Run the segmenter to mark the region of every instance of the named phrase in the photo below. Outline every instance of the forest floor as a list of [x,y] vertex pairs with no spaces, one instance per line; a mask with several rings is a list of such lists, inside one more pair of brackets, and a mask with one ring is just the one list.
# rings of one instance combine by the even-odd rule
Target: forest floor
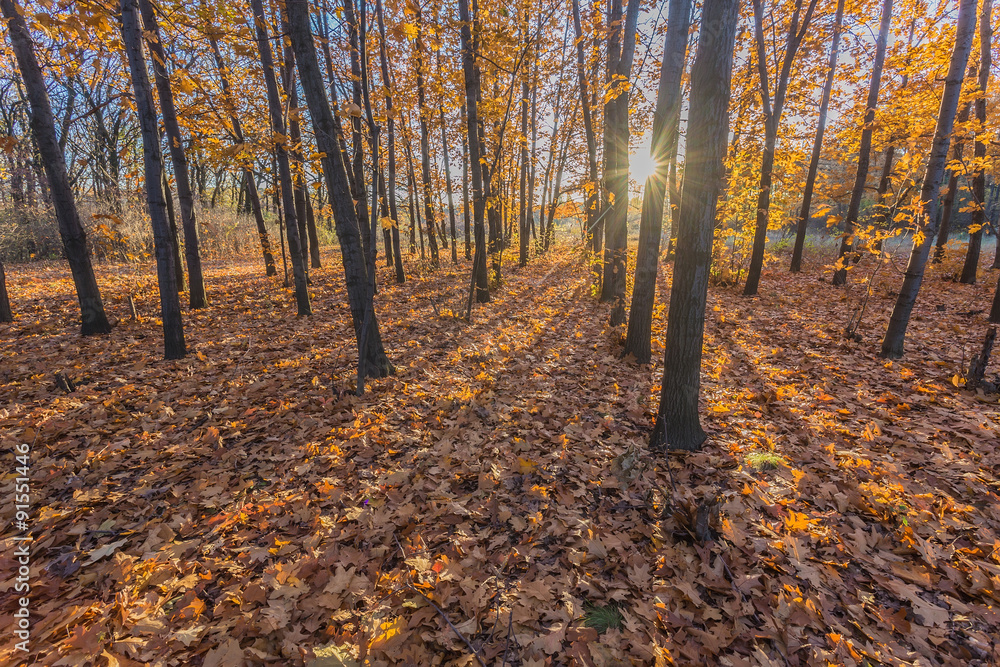
[[[658,399],[661,362],[641,367],[619,358],[623,332],[607,328],[607,307],[591,297],[587,269],[573,252],[564,248],[519,270],[509,262],[502,290],[467,323],[452,316],[464,306],[469,262],[425,272],[396,287],[383,267],[378,305],[383,339],[398,373],[353,395],[355,351],[337,254],[312,274],[313,317],[295,318],[293,298],[252,259],[207,263],[210,309],[185,313],[189,357],[163,362],[153,267],[98,267],[108,311],[122,320],[112,334],[83,339],[77,333],[75,297],[64,265],[45,263],[7,267],[17,322],[0,328],[0,447],[31,443],[30,655],[16,652],[12,626],[2,628],[0,664],[77,665],[410,665],[977,665],[1000,664],[1000,407],[996,398],[967,392],[960,376],[983,339],[996,270],[971,287],[950,282],[958,257],[929,271],[909,329],[906,358],[891,363],[876,356],[900,274],[882,269],[855,341],[843,329],[863,298],[862,264],[847,289],[833,287],[819,264],[793,276],[777,264],[764,274],[760,297],[745,299],[737,286],[710,289],[703,385],[704,422],[711,438],[699,453],[654,455],[644,449]],[[18,606],[16,545],[8,531],[0,559],[0,606],[6,623]],[[655,313],[653,358],[662,359],[668,264]],[[4,518],[12,515],[16,459],[5,453]],[[694,524],[698,509],[712,504],[710,539]],[[135,293],[141,321],[128,320],[128,294]],[[70,394],[56,386],[57,371],[78,384]]]

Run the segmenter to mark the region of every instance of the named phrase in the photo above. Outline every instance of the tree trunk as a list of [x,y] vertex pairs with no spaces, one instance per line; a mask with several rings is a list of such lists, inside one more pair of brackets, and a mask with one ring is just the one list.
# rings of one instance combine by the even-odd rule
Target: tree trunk
[[[941,210],[941,221],[939,227],[934,254],[932,262],[936,264],[943,260],[947,243],[950,235],[950,229],[955,199],[958,191],[959,174],[953,170],[949,170],[948,185],[942,199]],[[952,150],[952,156],[950,162],[959,162],[963,161],[964,145],[964,138],[956,135]],[[957,122],[964,125],[968,122],[972,104],[968,102],[958,114]],[[976,78],[977,74],[974,67],[969,69],[969,78]]]
[[439,266],[439,256],[434,224],[434,216],[432,200],[428,122],[428,112],[425,98],[424,71],[425,66],[424,59],[423,25],[420,11],[417,9],[415,19],[417,30],[417,36],[414,44],[417,92],[418,98],[418,118],[420,130],[421,172],[425,210],[424,214],[432,266]]
[[205,308],[208,304],[201,264],[198,231],[195,217],[194,198],[189,185],[188,167],[172,92],[166,67],[166,57],[159,33],[157,20],[150,0],[138,0],[144,30],[148,35],[146,41],[151,57],[154,80],[159,100],[163,123],[173,167],[181,213],[181,225],[183,230],[185,259],[188,272],[189,292],[189,306],[193,309]]
[[884,0],[883,5],[874,61],[860,141],[855,180],[845,222],[844,231],[839,250],[839,257],[832,281],[833,286],[846,284],[848,267],[853,255],[856,262],[857,257],[853,252],[855,227],[859,216],[870,164],[871,148],[875,117],[889,33],[891,25],[893,0]]
[[926,264],[935,235],[938,207],[938,193],[947,162],[949,145],[963,82],[963,75],[971,49],[976,19],[977,0],[960,0],[956,32],[956,39],[944,88],[934,137],[920,196],[922,209],[918,217],[919,233],[915,235],[903,282],[896,300],[882,345],[881,355],[895,360],[903,355],[905,334],[924,274]]
[[480,72],[476,62],[478,47],[478,29],[474,40],[472,32],[473,21],[478,25],[478,17],[474,18],[470,12],[469,0],[459,0],[461,28],[461,42],[464,79],[466,90],[467,135],[472,176],[475,253],[473,264],[473,282],[475,286],[476,302],[481,303],[490,302],[490,296],[486,261],[485,206],[487,191],[484,183],[482,145],[479,133],[478,101],[480,93]]
[[599,195],[600,189],[598,166],[596,133],[593,120],[586,68],[585,43],[583,37],[579,0],[572,0],[573,19],[576,38],[577,70],[584,128],[587,146],[588,181],[584,184],[586,195],[585,205],[587,216],[587,231],[590,249],[594,257],[594,278],[599,281],[601,277],[600,260],[603,245],[604,223],[601,216]]
[[786,39],[782,66],[778,74],[773,101],[770,94],[764,33],[763,0],[753,0],[755,36],[755,41],[764,115],[764,148],[762,156],[758,198],[756,212],[756,223],[751,258],[744,295],[751,296],[757,294],[762,269],[767,238],[775,146],[789,79],[791,66],[795,55],[810,24],[817,0],[811,0],[803,17],[802,12],[803,0],[797,0]]
[[467,119],[466,114],[465,103],[463,100],[461,116],[461,125],[460,132],[462,139],[463,160],[462,167],[463,211],[465,259],[472,259],[471,250],[471,226],[470,209],[469,186],[469,155],[467,131]]
[[[244,166],[243,171],[247,186],[247,197],[256,225],[267,276],[273,276],[277,274],[270,239],[265,223],[258,191],[254,175],[250,167]],[[220,79],[223,96],[223,104],[229,116],[232,127],[234,143],[243,144],[244,140],[241,124],[235,110],[235,105],[232,98],[228,69],[225,65],[216,39],[209,35],[208,40],[213,53]]]
[[372,284],[366,275],[367,263],[361,241],[359,221],[352,202],[346,167],[339,146],[336,122],[328,102],[310,28],[309,7],[308,0],[286,0],[291,40],[295,53],[301,81],[311,116],[318,149],[324,156],[322,160],[323,170],[334,211],[338,238],[341,247],[347,293],[359,351],[359,393],[365,377],[379,378],[392,374],[394,370],[385,353],[374,308]]
[[690,109],[683,190],[678,217],[677,255],[670,300],[662,388],[658,412],[650,442],[650,448],[694,450],[699,448],[707,437],[699,418],[700,377],[707,292],[717,201],[725,178],[724,163],[728,142],[728,111],[734,43],[739,12],[737,0],[705,0],[698,51],[691,73]]
[[320,252],[318,234],[315,217],[310,195],[307,186],[304,190],[306,208],[307,230],[309,241],[309,245],[311,264],[311,268],[317,269],[322,267]]
[[441,121],[442,148],[444,160],[444,168],[446,179],[446,183],[451,239],[451,253],[453,265],[458,263],[457,244],[457,224],[453,198],[452,185],[448,145],[444,112],[443,106],[439,106],[439,110]]
[[650,155],[656,170],[647,179],[644,188],[633,292],[623,355],[631,355],[640,365],[651,361],[650,345],[652,314],[654,304],[665,196],[672,145],[679,140],[675,132],[681,106],[681,83],[684,69],[692,0],[670,0],[664,48],[664,57],[661,66],[656,108],[654,114]]
[[166,213],[166,204],[162,187],[162,155],[160,149],[160,134],[142,47],[143,40],[136,0],[121,0],[121,32],[130,70],[136,107],[142,138],[146,196],[153,234],[164,337],[165,359],[178,359],[186,356],[186,350],[173,255],[173,241]]
[[800,272],[805,239],[810,218],[811,203],[817,175],[833,85],[835,80],[838,60],[845,0],[838,0],[828,66],[828,71],[822,94],[818,123],[806,180],[804,187],[802,204],[797,222],[796,234],[790,268],[791,272]]
[[280,185],[283,212],[294,281],[298,316],[312,315],[308,292],[305,263],[301,249],[288,151],[286,145],[286,132],[281,103],[274,71],[274,62],[266,26],[266,19],[261,0],[251,0],[256,39],[267,92],[271,129],[275,135],[274,149],[277,166],[276,180]]
[[2,260],[0,260],[0,323],[12,323],[14,320],[8,293],[6,282],[6,278],[5,269]]
[[[979,23],[980,44],[979,85],[979,92],[975,101],[975,108],[977,123],[977,132],[974,150],[974,157],[977,164],[984,165],[987,147],[986,130],[986,97],[992,62],[991,56],[992,38],[991,16],[992,0],[984,0]],[[970,239],[960,281],[965,284],[975,284],[982,242],[982,229],[986,222],[985,171],[981,167],[975,173],[972,183],[972,195],[975,208],[972,213]]]
[[[526,67],[522,74],[520,103],[521,107],[521,134],[519,138],[520,150],[518,213],[519,235],[519,266],[523,268],[528,264],[528,248],[529,234],[527,222],[527,180],[529,159],[528,154],[529,85],[529,74]],[[525,6],[523,26],[524,40],[530,44],[531,37],[528,33],[528,22],[529,16],[527,6]]]
[[65,157],[59,147],[54,120],[44,78],[36,57],[32,40],[25,21],[14,0],[0,0],[0,10],[7,21],[8,32],[25,88],[30,110],[29,122],[48,180],[53,205],[66,258],[70,266],[81,311],[81,335],[107,333],[111,330],[94,273],[85,233],[81,223],[67,172]]
[[171,237],[172,247],[172,260],[174,264],[175,278],[176,289],[179,293],[185,291],[184,268],[181,258],[180,245],[172,194],[166,172],[165,165],[161,164],[161,182],[166,208],[167,218]]

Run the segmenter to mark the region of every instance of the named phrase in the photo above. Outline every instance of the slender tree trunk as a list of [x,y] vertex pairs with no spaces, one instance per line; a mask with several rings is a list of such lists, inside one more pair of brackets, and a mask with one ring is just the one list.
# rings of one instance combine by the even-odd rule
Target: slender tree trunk
[[[520,148],[520,174],[518,204],[519,240],[519,266],[523,268],[527,265],[529,234],[527,221],[528,175],[529,162],[528,149],[529,91],[529,69],[524,66],[522,74],[520,103],[521,109],[521,134],[519,138]],[[531,37],[529,33],[529,12],[526,4],[522,26],[523,37],[526,44],[526,48],[531,49]]]
[[705,0],[697,55],[691,73],[690,111],[687,135],[684,182],[678,218],[677,254],[670,300],[662,388],[658,412],[650,442],[651,449],[698,449],[707,437],[699,418],[700,377],[707,292],[717,201],[725,176],[724,163],[728,142],[728,114],[734,42],[739,12],[737,0]]
[[161,164],[161,183],[166,206],[166,210],[172,244],[172,259],[175,269],[175,280],[176,288],[179,293],[185,291],[184,266],[181,258],[180,241],[177,226],[172,194],[164,165]]
[[12,323],[14,319],[9,298],[6,281],[5,269],[2,260],[0,260],[0,323]]
[[[975,110],[977,122],[976,141],[974,147],[974,157],[977,164],[981,165],[985,163],[987,146],[986,131],[986,97],[992,63],[991,55],[992,41],[992,0],[983,0],[979,23],[980,49],[979,79],[978,84],[979,90],[975,103]],[[982,229],[986,222],[985,171],[981,166],[973,176],[972,187],[972,196],[975,207],[972,214],[970,239],[960,281],[965,284],[975,284],[980,256],[982,239]]]
[[603,245],[604,223],[601,217],[599,193],[600,189],[597,153],[597,138],[591,108],[591,104],[586,67],[585,42],[583,36],[579,0],[572,0],[574,29],[576,38],[577,71],[584,128],[587,146],[588,181],[584,185],[586,194],[585,205],[587,217],[587,231],[590,249],[594,256],[594,277],[598,282],[602,276],[599,261]]
[[280,183],[282,206],[294,281],[298,316],[312,315],[308,292],[306,272],[296,216],[294,197],[288,151],[285,144],[286,130],[274,70],[273,56],[266,26],[266,19],[261,0],[251,0],[256,39],[267,92],[271,129],[277,139],[274,144],[275,159],[277,164],[276,183]]
[[186,350],[173,255],[173,241],[166,213],[166,205],[162,188],[162,155],[160,149],[160,134],[142,47],[143,40],[136,0],[121,0],[121,32],[132,80],[136,108],[142,137],[146,195],[153,232],[164,339],[165,359],[178,359],[186,356]]
[[938,193],[947,162],[948,150],[963,82],[963,75],[971,50],[976,19],[977,0],[960,0],[955,43],[945,84],[934,137],[920,196],[922,207],[918,217],[919,233],[915,235],[903,282],[896,300],[882,345],[882,356],[895,359],[903,355],[906,330],[922,281],[926,264],[936,231],[938,204]]
[[48,180],[51,196],[65,255],[71,269],[81,313],[81,335],[108,333],[111,329],[103,305],[86,241],[86,235],[80,220],[66,166],[65,158],[57,140],[54,119],[44,79],[25,20],[14,0],[0,0],[0,10],[7,21],[8,33],[24,84],[30,111],[29,122]]
[[401,249],[398,210],[397,212],[395,118],[393,105],[392,80],[388,64],[384,18],[382,0],[376,0],[376,10],[380,39],[380,62],[385,98],[387,124],[388,180],[388,198],[389,216],[392,221],[391,235],[396,284],[403,284],[405,280]]
[[336,122],[328,102],[311,32],[308,0],[286,0],[291,40],[295,53],[301,81],[312,120],[318,149],[324,156],[322,160],[324,174],[331,201],[334,206],[334,215],[344,268],[347,293],[359,351],[358,388],[360,393],[365,377],[379,378],[392,374],[395,370],[385,354],[374,307],[374,291],[366,273],[367,264],[361,240],[359,219],[352,203],[346,167],[339,146]]
[[651,361],[651,329],[664,209],[664,200],[669,172],[669,158],[672,146],[678,139],[673,133],[676,128],[681,106],[681,83],[684,70],[688,32],[690,25],[692,0],[671,0],[656,105],[654,114],[650,155],[656,169],[647,179],[644,188],[633,292],[623,355],[631,355],[640,365]]
[[417,27],[417,36],[414,44],[417,92],[418,98],[418,116],[420,131],[421,168],[425,213],[425,220],[427,228],[427,240],[430,252],[432,266],[438,266],[439,262],[438,246],[435,233],[430,166],[430,159],[428,121],[428,112],[425,98],[424,75],[425,64],[424,59],[423,26],[420,10],[417,10],[415,20]]
[[[933,263],[939,263],[943,260],[947,243],[950,235],[950,229],[955,199],[957,195],[959,176],[955,170],[950,170],[947,188],[942,200],[941,222],[939,228],[933,259]],[[951,162],[962,162],[964,149],[963,137],[957,136],[952,147],[952,155]],[[958,123],[963,125],[967,123],[970,115],[971,103],[967,103],[958,114]],[[974,67],[969,70],[969,78],[977,78],[977,73]]]
[[461,126],[460,133],[462,137],[462,174],[463,208],[464,238],[465,257],[467,260],[472,258],[471,251],[471,226],[470,209],[469,186],[469,164],[466,107],[463,100],[461,115]]
[[317,227],[313,207],[311,203],[311,198],[307,186],[304,190],[306,209],[307,228],[311,263],[311,268],[322,268]]
[[[243,173],[246,180],[249,205],[255,221],[266,270],[266,275],[272,276],[277,274],[270,239],[263,216],[263,212],[254,175],[250,167],[244,166]],[[229,116],[232,128],[234,142],[238,144],[244,144],[244,138],[240,121],[235,110],[235,106],[232,96],[228,69],[225,65],[216,39],[209,35],[208,40],[213,53],[220,79],[223,96],[223,104]]]
[[[486,263],[485,204],[488,193],[484,182],[483,167],[482,143],[479,132],[480,123],[478,109],[478,101],[480,93],[480,73],[477,63],[478,39],[478,18],[474,18],[470,12],[469,0],[459,0],[461,28],[461,42],[464,80],[466,89],[467,136],[472,177],[475,254],[473,262],[473,281],[475,285],[476,301],[480,303],[490,302],[490,295]],[[474,22],[477,29],[475,39],[472,30]]]
[[616,267],[614,258],[617,253],[611,237],[621,238],[614,226],[615,220],[614,202],[616,182],[617,162],[619,155],[616,145],[617,133],[621,121],[615,116],[620,107],[616,104],[623,82],[616,81],[615,77],[621,57],[621,43],[623,31],[622,20],[622,0],[608,0],[606,63],[605,77],[606,83],[606,91],[604,95],[603,178],[602,187],[609,210],[604,225],[604,245],[600,302],[613,302],[615,295],[614,272]]
[[457,224],[453,198],[451,173],[450,172],[450,163],[445,119],[443,106],[439,106],[439,110],[441,121],[442,149],[443,153],[449,216],[451,240],[451,253],[453,265],[458,263],[457,244]]
[[864,116],[854,185],[845,221],[844,232],[839,251],[839,257],[832,281],[833,286],[846,284],[848,267],[853,254],[854,234],[869,170],[875,115],[880,90],[881,80],[892,17],[893,0],[884,0],[874,62]]
[[761,88],[761,96],[764,109],[764,148],[762,157],[754,239],[747,279],[743,293],[747,296],[757,295],[767,239],[775,147],[786,95],[792,62],[810,24],[817,0],[810,0],[803,17],[802,12],[803,0],[796,0],[794,10],[785,44],[785,50],[781,68],[778,73],[773,101],[770,92],[764,32],[763,0],[752,0],[754,11],[755,43],[757,54],[757,64]]
[[138,1],[151,58],[155,84],[159,100],[163,123],[177,185],[177,191],[184,237],[184,249],[189,281],[189,306],[193,309],[205,308],[208,303],[201,263],[197,224],[195,219],[194,198],[189,185],[188,165],[166,66],[166,57],[159,33],[158,23],[150,0]]
[[806,180],[803,193],[803,199],[797,222],[796,234],[790,268],[791,272],[800,272],[805,239],[810,219],[811,203],[817,175],[833,85],[836,77],[845,0],[838,0],[828,66],[828,71],[822,94],[818,123]]

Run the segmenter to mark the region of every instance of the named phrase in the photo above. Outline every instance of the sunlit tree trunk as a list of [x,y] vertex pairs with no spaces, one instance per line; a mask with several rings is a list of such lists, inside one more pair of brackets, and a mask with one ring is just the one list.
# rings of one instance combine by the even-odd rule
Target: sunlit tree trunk
[[271,128],[274,135],[274,151],[277,168],[275,175],[276,183],[280,185],[282,206],[294,282],[298,316],[311,315],[304,256],[302,252],[296,216],[293,187],[288,153],[285,143],[287,136],[274,68],[274,61],[266,26],[266,18],[261,0],[251,0],[255,33],[267,94]]
[[977,0],[960,0],[955,42],[945,83],[933,141],[921,190],[920,199],[922,208],[918,216],[918,232],[914,238],[902,285],[898,294],[882,344],[881,355],[888,358],[900,358],[903,354],[906,329],[923,279],[926,264],[937,228],[938,193],[947,162],[950,140],[953,129],[963,81],[963,75],[971,49],[976,19]]
[[752,0],[754,12],[755,41],[757,66],[759,75],[764,116],[764,144],[761,165],[754,237],[747,279],[743,294],[749,296],[757,294],[766,246],[776,140],[783,111],[792,62],[810,24],[817,0],[811,0],[803,15],[802,9],[804,0],[795,0],[794,10],[786,40],[781,69],[777,72],[775,94],[771,98],[764,31],[764,0]]
[[142,32],[136,0],[121,0],[121,32],[132,80],[136,108],[142,138],[146,196],[153,233],[164,340],[165,359],[178,359],[186,356],[186,349],[175,272],[172,235],[166,213],[166,205],[162,188],[162,155],[160,149],[160,133],[142,47]]
[[[260,244],[265,264],[266,275],[272,276],[277,274],[269,235],[264,220],[262,207],[256,182],[253,172],[248,166],[242,169],[246,184],[247,199],[256,224]],[[209,36],[208,40],[211,47],[220,79],[223,96],[223,104],[228,114],[232,128],[234,142],[242,145],[245,141],[242,130],[242,126],[235,110],[235,105],[232,98],[229,76],[229,71],[224,62],[217,41],[214,37]]]
[[198,233],[194,205],[194,196],[190,188],[187,157],[184,150],[172,92],[166,67],[166,57],[159,33],[157,20],[150,0],[138,0],[144,28],[148,36],[146,42],[150,52],[155,84],[175,177],[184,239],[184,251],[189,283],[189,304],[192,309],[205,308],[208,303],[201,264]]
[[387,123],[388,181],[388,198],[389,216],[392,221],[391,237],[396,283],[401,284],[405,282],[405,276],[402,258],[396,192],[396,152],[395,129],[395,113],[393,108],[392,81],[389,69],[386,48],[386,32],[384,22],[382,0],[376,0],[376,10],[380,39],[380,62],[385,99]]
[[623,355],[631,355],[639,364],[649,363],[651,358],[651,330],[666,188],[669,173],[671,148],[678,139],[676,133],[681,105],[681,82],[684,69],[692,0],[671,0],[653,124],[650,156],[655,165],[654,172],[647,179],[644,188],[633,292],[628,322],[628,327]]
[[739,12],[737,0],[705,0],[698,49],[691,75],[690,112],[687,132],[684,183],[677,220],[678,227],[677,248],[667,327],[663,380],[658,412],[650,442],[652,449],[698,449],[707,437],[699,418],[700,378],[706,303],[717,202],[724,180],[724,163],[728,142],[728,115],[734,42]]
[[845,0],[838,0],[830,52],[827,75],[822,94],[818,123],[806,180],[804,186],[802,203],[798,218],[790,270],[794,272],[800,272],[805,239],[809,223],[812,198],[816,180],[831,96],[837,68]]
[[844,226],[844,234],[840,244],[838,266],[835,270],[832,281],[834,285],[846,284],[848,267],[853,254],[854,234],[867,179],[870,163],[872,139],[874,128],[875,113],[877,107],[892,15],[893,0],[884,0],[874,62],[864,116],[854,184]]
[[161,181],[172,245],[172,260],[174,264],[174,271],[176,288],[179,293],[185,291],[184,266],[181,258],[180,247],[180,241],[177,226],[172,193],[164,164],[161,164]]
[[596,132],[592,115],[591,104],[586,67],[585,43],[583,36],[579,0],[572,0],[574,26],[576,38],[577,71],[584,129],[587,145],[587,158],[588,180],[584,187],[586,192],[585,207],[587,215],[587,232],[591,250],[595,258],[595,279],[599,280],[602,274],[599,262],[603,246],[604,221],[600,219],[599,179]]
[[[992,0],[984,0],[979,23],[980,49],[979,79],[978,84],[979,90],[975,103],[975,110],[977,122],[977,131],[974,149],[974,158],[977,164],[981,165],[985,162],[987,146],[986,133],[986,97],[992,62],[991,54],[992,40]],[[986,222],[985,171],[981,166],[973,176],[972,187],[972,196],[975,207],[972,213],[970,239],[960,281],[965,284],[974,284],[976,280],[982,240],[982,229]]]
[[[469,158],[473,196],[473,225],[475,241],[475,253],[473,261],[473,276],[472,281],[475,285],[476,302],[485,303],[490,301],[490,295],[487,270],[487,255],[485,225],[485,206],[487,193],[484,183],[482,145],[479,134],[479,122],[478,102],[480,94],[480,74],[477,62],[478,40],[478,19],[474,20],[468,0],[459,0],[463,72],[465,85],[466,119],[466,134],[469,146]],[[474,22],[477,34],[473,35]]]
[[374,291],[366,273],[367,264],[361,240],[359,219],[352,201],[347,172],[339,146],[336,122],[328,102],[310,27],[308,0],[286,0],[290,33],[302,85],[312,120],[318,150],[323,154],[322,161],[324,176],[334,211],[334,218],[341,250],[347,292],[359,353],[358,379],[360,383],[367,377],[379,378],[392,374],[394,370],[385,353],[374,308]]
[[69,263],[81,312],[81,335],[108,333],[111,329],[104,308],[94,272],[84,230],[82,226],[67,171],[65,158],[57,139],[54,119],[43,75],[35,54],[31,37],[24,19],[14,0],[0,0],[0,10],[7,22],[7,30],[24,85],[30,110],[29,124],[47,176],[54,210],[66,258]]

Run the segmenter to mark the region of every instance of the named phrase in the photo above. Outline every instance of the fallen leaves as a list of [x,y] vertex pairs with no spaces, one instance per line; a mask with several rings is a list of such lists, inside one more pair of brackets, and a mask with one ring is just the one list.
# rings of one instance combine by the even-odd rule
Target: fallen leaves
[[[365,397],[353,396],[353,334],[335,269],[312,272],[316,316],[294,319],[290,296],[263,277],[257,263],[208,264],[212,309],[185,314],[193,355],[179,362],[160,361],[155,320],[122,322],[111,336],[81,340],[75,333],[69,284],[45,264],[13,268],[8,276],[21,319],[1,333],[0,437],[4,448],[37,437],[32,469],[36,547],[32,581],[34,663],[258,665],[463,664],[577,665],[658,664],[989,664],[998,660],[1000,565],[998,411],[950,382],[963,357],[949,324],[932,318],[937,302],[919,303],[928,318],[911,332],[908,358],[888,364],[875,357],[876,345],[845,342],[836,329],[844,301],[825,298],[808,275],[768,277],[781,291],[750,302],[727,290],[712,290],[707,328],[704,420],[713,437],[704,451],[665,459],[648,455],[644,444],[655,411],[660,370],[621,362],[602,307],[585,297],[586,269],[561,251],[509,276],[494,302],[476,309],[472,324],[436,315],[425,294],[444,304],[464,299],[464,288],[442,270],[398,286],[383,280],[379,297],[382,331],[399,375],[371,383]],[[105,270],[101,279],[110,308],[125,309],[129,293],[149,315],[156,305],[153,275],[117,280]],[[599,631],[585,623],[590,608],[619,609],[621,619]],[[965,305],[967,286],[942,285],[936,298]],[[892,303],[887,296],[871,303],[872,332],[878,330]],[[696,535],[701,507],[715,538],[706,544]],[[67,395],[51,379],[58,368],[78,386]],[[9,583],[0,600],[7,612],[15,595]],[[11,572],[10,548],[0,558]]]

